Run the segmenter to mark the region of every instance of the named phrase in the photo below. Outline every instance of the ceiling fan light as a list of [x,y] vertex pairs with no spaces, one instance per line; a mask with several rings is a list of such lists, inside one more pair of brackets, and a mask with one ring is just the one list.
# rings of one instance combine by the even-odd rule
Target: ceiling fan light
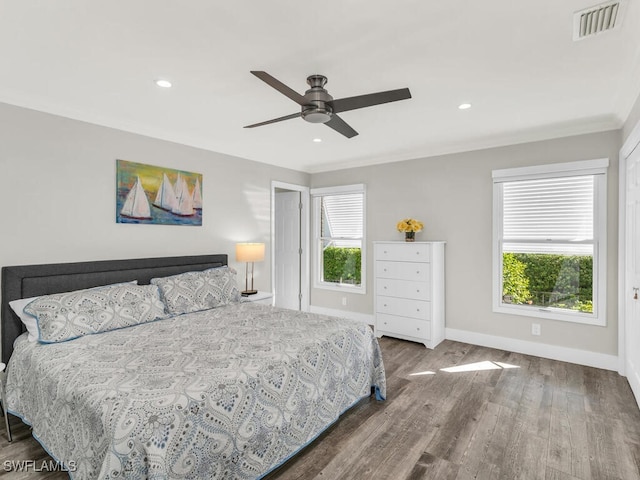
[[326,123],[331,119],[331,115],[325,110],[316,109],[302,112],[302,116],[307,122],[314,123]]

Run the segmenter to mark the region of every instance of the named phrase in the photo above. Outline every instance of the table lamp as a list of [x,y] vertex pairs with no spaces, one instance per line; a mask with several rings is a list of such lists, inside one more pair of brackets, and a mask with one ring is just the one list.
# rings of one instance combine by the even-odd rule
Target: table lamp
[[[254,274],[254,262],[263,261],[265,253],[265,243],[238,243],[236,246],[236,260],[240,262],[246,262],[245,285],[245,290],[240,293],[244,296],[246,296],[258,293],[254,288],[253,278]],[[249,263],[251,263],[251,288],[249,288]]]

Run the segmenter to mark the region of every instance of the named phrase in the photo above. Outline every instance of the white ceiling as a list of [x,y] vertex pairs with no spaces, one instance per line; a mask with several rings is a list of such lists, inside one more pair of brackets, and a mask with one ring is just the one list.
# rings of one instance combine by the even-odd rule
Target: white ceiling
[[[0,0],[0,101],[302,171],[313,172],[621,128],[640,90],[640,0],[626,0],[621,27],[582,41],[573,42],[573,12],[598,4],[598,0],[447,0],[443,1],[333,0],[322,2],[295,0],[187,0]],[[340,114],[360,134],[349,140],[325,126],[296,119],[252,129],[242,126],[297,112],[298,105],[249,73],[263,69],[303,95],[308,75],[318,73],[328,77],[327,89],[335,99],[409,86],[413,99]],[[173,89],[162,89],[153,84],[158,77],[173,81]],[[456,107],[465,101],[474,105],[463,112]]]

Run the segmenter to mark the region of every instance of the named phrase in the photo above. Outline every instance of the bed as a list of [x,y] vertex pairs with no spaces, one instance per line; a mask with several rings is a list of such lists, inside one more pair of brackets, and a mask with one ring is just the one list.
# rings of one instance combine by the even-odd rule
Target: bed
[[[157,479],[260,478],[274,470],[314,440],[352,406],[372,395],[382,401],[387,393],[384,368],[377,340],[368,325],[358,322],[233,300],[212,308],[157,317],[153,320],[92,334],[68,336],[48,344],[29,342],[25,327],[8,304],[15,299],[35,297],[48,298],[56,294],[109,285],[116,291],[151,289],[150,280],[228,270],[226,255],[194,256],[9,267],[2,268],[2,359],[8,365],[6,390],[10,412],[32,426],[34,436],[53,457],[68,469],[73,479],[153,478]],[[42,339],[46,340],[45,321],[41,322]],[[132,281],[143,287],[129,286]],[[159,283],[158,291],[167,286]]]

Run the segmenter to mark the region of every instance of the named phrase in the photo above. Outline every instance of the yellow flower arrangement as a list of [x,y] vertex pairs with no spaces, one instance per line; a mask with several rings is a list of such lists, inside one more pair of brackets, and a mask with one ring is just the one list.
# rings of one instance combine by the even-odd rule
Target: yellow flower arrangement
[[410,218],[406,218],[397,223],[397,230],[401,232],[420,232],[425,227],[421,221]]

